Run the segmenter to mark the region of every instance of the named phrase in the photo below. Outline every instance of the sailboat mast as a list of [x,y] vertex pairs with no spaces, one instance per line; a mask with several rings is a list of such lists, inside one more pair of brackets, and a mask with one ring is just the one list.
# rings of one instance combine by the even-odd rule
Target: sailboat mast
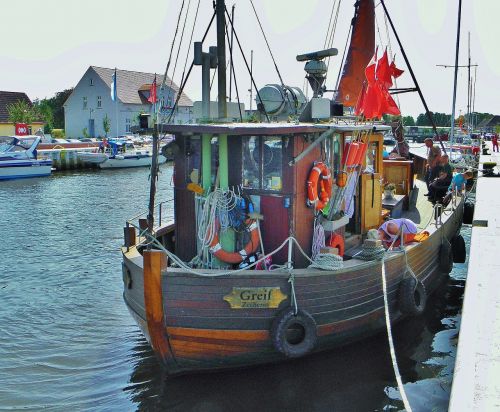
[[460,37],[461,15],[462,0],[459,0],[458,15],[457,33],[456,46],[455,60],[454,83],[453,97],[452,108],[451,122],[450,137],[450,148],[452,147],[454,134],[454,125],[455,113],[456,97],[457,87],[458,67],[459,49]]
[[471,100],[472,96],[471,87],[471,64],[470,43],[470,32],[468,32],[468,90],[467,111],[467,127],[470,134],[471,130]]

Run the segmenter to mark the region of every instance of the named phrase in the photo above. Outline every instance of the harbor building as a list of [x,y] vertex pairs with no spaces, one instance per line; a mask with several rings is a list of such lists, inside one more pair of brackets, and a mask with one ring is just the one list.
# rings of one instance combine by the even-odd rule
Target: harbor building
[[[25,92],[18,92],[0,91],[0,135],[6,135],[8,136],[16,134],[16,125],[9,120],[8,106],[9,106],[18,102],[25,102],[30,108],[33,104]],[[26,125],[26,129],[23,134],[31,134],[36,133],[37,130],[42,129],[43,131],[44,121],[34,121]]]
[[[79,138],[87,134],[91,137],[107,136],[102,121],[107,117],[109,121],[109,131],[108,136],[117,136],[134,131],[152,127],[155,107],[149,100],[152,87],[156,80],[157,107],[162,118],[169,118],[180,88],[167,77],[164,87],[162,89],[163,76],[152,73],[147,73],[90,66],[78,83],[64,104],[66,137]],[[193,102],[187,95],[182,93],[175,111],[172,117],[172,121],[179,124],[191,122]],[[116,70],[116,101],[112,99],[111,87],[113,83]]]

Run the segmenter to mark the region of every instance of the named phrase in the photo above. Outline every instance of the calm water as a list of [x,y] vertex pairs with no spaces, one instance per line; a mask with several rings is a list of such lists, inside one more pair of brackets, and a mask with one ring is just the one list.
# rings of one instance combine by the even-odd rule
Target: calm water
[[[120,250],[124,220],[147,208],[149,183],[147,169],[56,174],[52,177],[0,183],[0,410],[95,411],[232,411],[237,410],[286,411],[388,411],[402,408],[393,373],[385,334],[338,350],[287,363],[216,374],[167,378],[129,314],[122,299],[121,260]],[[394,328],[396,350],[407,394],[414,411],[445,411],[448,407],[467,264],[455,266],[451,277],[429,301],[425,316],[405,321]],[[165,200],[171,196],[172,167],[163,165],[158,199]],[[470,238],[470,229],[463,228],[467,244]]]

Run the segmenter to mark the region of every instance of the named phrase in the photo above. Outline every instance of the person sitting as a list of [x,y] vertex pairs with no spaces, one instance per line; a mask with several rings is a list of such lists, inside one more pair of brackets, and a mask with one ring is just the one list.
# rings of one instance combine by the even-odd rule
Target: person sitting
[[424,141],[425,145],[428,149],[428,153],[426,169],[426,174],[425,179],[428,189],[433,180],[438,177],[441,167],[439,162],[441,155],[441,149],[437,146],[433,146],[433,139],[427,137]]
[[453,174],[453,168],[449,163],[449,159],[448,155],[443,155],[440,159],[439,164],[440,168],[438,177],[430,183],[429,188],[428,200],[434,203],[439,200],[443,198],[446,194],[449,186],[452,180]]
[[388,248],[392,245],[396,247],[400,245],[400,237],[403,233],[404,245],[413,241],[418,231],[417,227],[415,223],[409,219],[402,218],[385,221],[379,228],[378,231],[379,238],[382,242],[385,248]]

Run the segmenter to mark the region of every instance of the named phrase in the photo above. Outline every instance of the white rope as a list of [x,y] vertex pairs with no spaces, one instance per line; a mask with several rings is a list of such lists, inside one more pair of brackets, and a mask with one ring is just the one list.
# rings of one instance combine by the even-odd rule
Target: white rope
[[384,307],[386,323],[386,327],[388,336],[389,345],[392,363],[397,383],[405,408],[407,412],[411,412],[412,410],[405,392],[397,361],[393,340],[389,309],[388,303],[387,290],[386,279],[385,264],[385,260],[383,257],[382,262],[382,280],[384,303]]
[[343,258],[340,256],[328,253],[322,254],[324,253],[318,253],[316,257],[314,258],[314,262],[308,268],[315,268],[325,270],[338,270],[343,268]]
[[315,260],[316,256],[319,254],[322,247],[325,247],[325,233],[324,229],[319,220],[317,217],[314,221],[314,226],[312,246],[312,259]]

